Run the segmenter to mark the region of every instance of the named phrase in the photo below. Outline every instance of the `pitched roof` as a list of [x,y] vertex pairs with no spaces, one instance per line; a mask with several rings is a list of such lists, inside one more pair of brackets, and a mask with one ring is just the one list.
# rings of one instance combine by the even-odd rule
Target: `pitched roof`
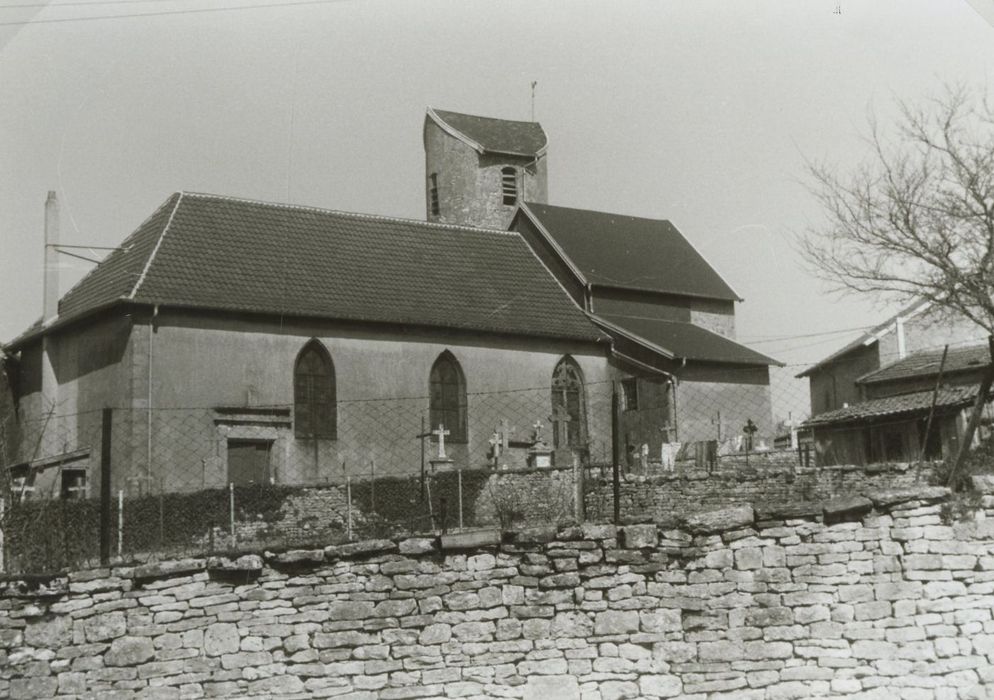
[[61,322],[115,302],[126,301],[206,309],[272,313],[593,341],[606,339],[541,264],[524,240],[516,233],[366,215],[184,192],[173,195],[109,256],[62,298],[59,311]]
[[670,358],[751,365],[780,365],[778,361],[755,351],[730,339],[691,323],[639,317],[605,314],[596,314],[591,317],[596,322],[602,323],[609,332],[618,329],[649,343]]
[[930,306],[930,302],[923,299],[915,302],[902,309],[886,320],[860,335],[855,339],[833,353],[796,375],[797,378],[802,378],[827,365],[858,348],[872,344],[894,327],[899,318],[908,318],[916,315]]
[[[933,392],[928,390],[903,395],[887,397],[858,403],[842,408],[820,414],[809,419],[802,425],[806,427],[864,421],[877,418],[895,416],[903,414],[929,411],[932,404]],[[977,386],[943,387],[937,392],[935,405],[939,410],[967,406],[974,400],[977,394]]]
[[535,157],[545,152],[548,139],[541,125],[536,122],[517,121],[478,116],[428,108],[427,117],[435,122],[441,128],[467,143],[481,153],[494,153],[514,155],[526,157]]
[[588,284],[731,301],[741,300],[738,295],[672,223],[666,221],[528,202],[521,207],[558,246]]
[[[882,368],[866,374],[855,380],[860,384],[874,384],[913,378],[933,377],[938,374],[943,354],[942,350],[916,353],[894,362]],[[981,370],[987,367],[991,361],[988,346],[984,344],[950,349],[942,369],[943,375],[959,372]]]

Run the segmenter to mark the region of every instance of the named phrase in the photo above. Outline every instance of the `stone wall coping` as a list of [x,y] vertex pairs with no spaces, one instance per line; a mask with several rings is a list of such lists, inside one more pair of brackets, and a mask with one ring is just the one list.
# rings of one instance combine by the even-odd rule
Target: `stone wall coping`
[[[580,525],[531,527],[504,532],[494,528],[449,532],[436,536],[413,536],[391,539],[363,540],[310,549],[290,549],[278,552],[222,554],[199,558],[184,558],[137,565],[117,565],[42,576],[10,575],[0,578],[0,597],[57,598],[70,591],[70,585],[79,586],[98,579],[115,578],[121,586],[142,585],[153,580],[183,576],[204,572],[245,573],[260,572],[266,563],[276,568],[314,567],[337,561],[401,554],[408,556],[440,556],[450,552],[538,545],[557,541],[620,540],[626,548],[656,547],[661,537],[669,542],[682,539],[680,546],[690,546],[694,535],[716,535],[771,522],[825,517],[859,519],[874,509],[884,514],[892,507],[915,501],[930,503],[947,500],[951,492],[945,487],[924,487],[878,490],[830,500],[753,506],[748,504],[703,511],[686,516],[678,528],[669,523],[645,523],[621,525],[586,523]],[[994,534],[994,521],[964,524],[960,526],[968,537],[986,537]]]

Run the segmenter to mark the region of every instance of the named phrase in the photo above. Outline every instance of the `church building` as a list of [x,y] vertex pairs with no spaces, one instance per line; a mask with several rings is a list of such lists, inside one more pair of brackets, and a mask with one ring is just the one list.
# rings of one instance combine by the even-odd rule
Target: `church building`
[[[629,458],[658,462],[666,444],[714,439],[716,411],[734,431],[748,420],[770,432],[769,358],[735,342],[734,305],[740,298],[671,223],[548,205],[547,140],[541,125],[429,109],[424,123],[426,222],[189,192],[174,193],[35,325],[4,346],[16,401],[19,435],[17,459],[5,466],[25,493],[40,497],[98,494],[103,441],[110,435],[113,490],[194,490],[248,482],[315,484],[369,475],[412,474],[443,452],[452,468],[523,468],[533,447],[547,445],[558,467],[571,462],[608,463],[612,453],[612,391],[621,388],[621,432]],[[110,432],[103,423],[106,408],[114,409]]]

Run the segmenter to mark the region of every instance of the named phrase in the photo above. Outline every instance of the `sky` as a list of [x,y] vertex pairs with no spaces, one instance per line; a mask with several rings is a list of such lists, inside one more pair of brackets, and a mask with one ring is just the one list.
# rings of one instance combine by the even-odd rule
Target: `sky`
[[[484,0],[110,0],[0,0],[0,342],[12,339],[40,315],[42,303],[43,206],[48,189],[59,192],[63,244],[115,247],[173,191],[188,190],[411,218],[424,218],[424,158],[421,132],[426,106],[511,119],[531,118],[531,81],[537,81],[533,113],[549,135],[549,203],[672,220],[745,300],[737,309],[738,339],[786,363],[783,378],[822,358],[895,310],[878,299],[831,295],[799,259],[794,239],[823,216],[803,183],[806,158],[852,167],[864,157],[867,116],[872,109],[884,125],[894,118],[894,100],[921,101],[951,81],[986,88],[994,72],[994,0],[705,0],[589,1]],[[63,293],[93,265],[64,256],[60,269]]]

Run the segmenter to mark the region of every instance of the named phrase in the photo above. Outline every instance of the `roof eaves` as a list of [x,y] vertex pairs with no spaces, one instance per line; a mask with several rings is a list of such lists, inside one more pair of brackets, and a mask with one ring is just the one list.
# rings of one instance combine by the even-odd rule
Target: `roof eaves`
[[51,323],[47,325],[38,325],[34,326],[7,343],[3,345],[3,350],[9,353],[18,349],[30,342],[49,333],[104,311],[121,303],[128,303],[141,304],[141,301],[133,301],[127,297],[118,297],[86,309],[78,313],[68,316],[58,317]]
[[588,316],[592,321],[600,326],[652,351],[657,353],[670,360],[677,359],[676,353],[654,343],[632,332],[606,320],[594,314],[588,312]]
[[673,296],[710,300],[729,301],[744,301],[744,299],[736,295],[731,297],[727,296],[710,295],[698,293],[681,291],[661,291],[656,288],[651,288],[635,285],[628,284],[624,285],[595,282],[590,286],[605,289],[612,289],[634,291]]

